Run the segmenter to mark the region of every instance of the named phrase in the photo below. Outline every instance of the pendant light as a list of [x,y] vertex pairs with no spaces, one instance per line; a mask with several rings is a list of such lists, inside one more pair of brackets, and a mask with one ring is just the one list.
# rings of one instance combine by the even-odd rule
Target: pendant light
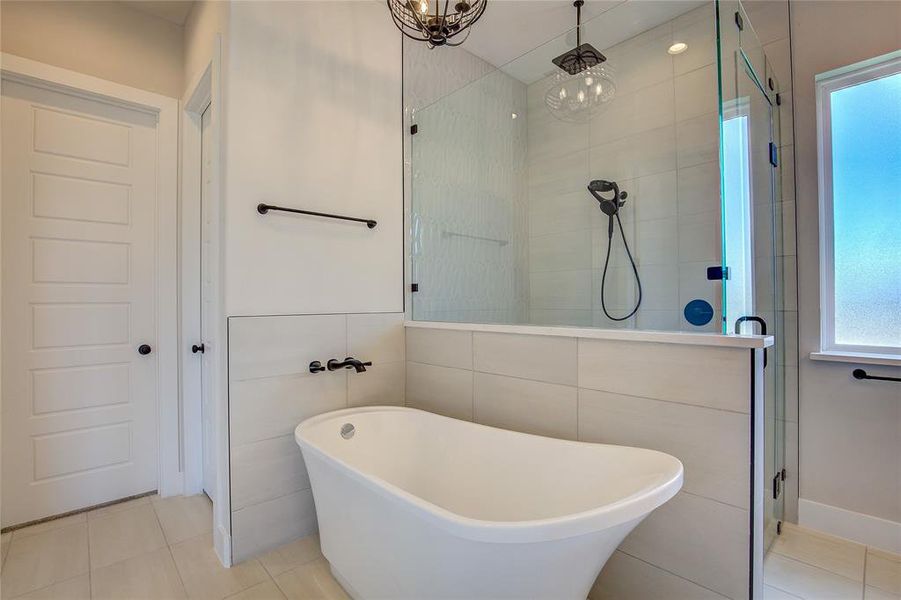
[[[403,34],[413,40],[426,42],[430,48],[443,45],[458,46],[468,38],[471,27],[484,13],[488,0],[456,0],[451,10],[450,0],[386,0],[389,10],[396,26]],[[464,36],[456,42],[451,39],[465,32]]]
[[576,0],[573,4],[577,11],[576,47],[552,60],[558,68],[545,95],[545,103],[554,117],[567,122],[586,122],[605,107],[615,95],[615,84],[610,67],[603,65],[607,58],[590,44],[581,42],[581,8],[584,4],[584,0]]

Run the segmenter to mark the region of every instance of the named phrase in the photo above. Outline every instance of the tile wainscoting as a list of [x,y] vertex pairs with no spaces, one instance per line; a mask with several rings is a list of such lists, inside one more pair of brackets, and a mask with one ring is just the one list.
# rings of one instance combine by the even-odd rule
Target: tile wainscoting
[[[591,598],[677,597],[748,598],[752,555],[749,545],[751,515],[752,377],[750,346],[765,342],[748,338],[748,347],[735,347],[736,338],[696,336],[694,345],[686,345],[685,334],[658,334],[662,341],[594,339],[561,328],[557,336],[479,330],[478,326],[408,323],[406,334],[406,405],[497,427],[562,438],[645,447],[667,452],[679,458],[686,468],[683,491],[651,515],[623,542],[598,579]],[[756,589],[762,589],[762,548],[758,542],[753,555]],[[761,472],[756,474],[754,510],[760,515],[762,497]]]
[[[302,456],[293,436],[295,427],[306,418],[336,409],[369,404],[404,405],[404,349],[403,313],[379,313],[371,314],[307,315],[235,317],[229,318],[229,410],[231,465],[232,551],[233,562],[238,563],[296,539],[316,533],[317,524],[312,494]],[[308,365],[317,359],[324,365],[329,358],[343,359],[348,356],[374,362],[363,374],[345,370],[310,374]]]

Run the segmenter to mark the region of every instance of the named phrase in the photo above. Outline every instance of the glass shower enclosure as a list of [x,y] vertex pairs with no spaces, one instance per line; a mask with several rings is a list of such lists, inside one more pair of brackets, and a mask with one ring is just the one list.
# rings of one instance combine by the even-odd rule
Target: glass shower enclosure
[[414,320],[635,329],[719,333],[766,333],[775,335],[776,345],[768,349],[765,370],[765,523],[767,548],[783,519],[784,417],[783,324],[779,316],[783,284],[777,258],[781,256],[780,87],[744,7],[737,0],[648,2],[627,0],[583,21],[579,37],[603,55],[600,70],[566,74],[553,60],[576,47],[576,30],[550,40],[506,63],[494,64],[479,54],[476,45],[430,50],[415,44],[404,45],[404,92],[411,133],[407,149],[412,293],[408,310]]

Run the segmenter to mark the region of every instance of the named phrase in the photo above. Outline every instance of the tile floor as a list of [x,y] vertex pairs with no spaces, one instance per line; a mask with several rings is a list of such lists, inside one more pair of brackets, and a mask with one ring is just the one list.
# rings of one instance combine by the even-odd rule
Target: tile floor
[[[347,596],[334,580],[320,551],[317,536],[301,539],[227,570],[221,566],[212,549],[211,504],[205,496],[163,498],[147,497],[19,530],[2,536],[2,572],[0,588],[2,599],[137,599],[286,600],[316,598],[347,600]],[[901,556],[786,524],[765,562],[764,600],[901,600]]]
[[2,536],[2,574],[0,578],[0,596],[3,600],[22,599],[68,600],[97,599],[171,600],[185,598],[249,600],[278,600],[307,598],[346,599],[346,595],[332,577],[315,536],[297,541],[229,569],[222,568],[212,549],[212,507],[205,495],[173,498],[146,497],[18,530]]
[[885,552],[856,543],[808,530],[785,523],[783,530],[765,561],[764,580],[764,600],[829,600],[901,600],[901,556]]

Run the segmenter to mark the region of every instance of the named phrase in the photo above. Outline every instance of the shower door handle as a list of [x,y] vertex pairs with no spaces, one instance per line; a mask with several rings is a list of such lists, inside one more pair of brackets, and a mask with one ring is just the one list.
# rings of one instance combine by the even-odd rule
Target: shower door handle
[[[734,330],[735,334],[740,334],[741,324],[745,322],[754,322],[760,324],[760,335],[767,335],[767,325],[764,319],[758,316],[741,316],[736,321]],[[764,348],[764,357],[763,366],[766,368],[768,360],[767,348]]]

